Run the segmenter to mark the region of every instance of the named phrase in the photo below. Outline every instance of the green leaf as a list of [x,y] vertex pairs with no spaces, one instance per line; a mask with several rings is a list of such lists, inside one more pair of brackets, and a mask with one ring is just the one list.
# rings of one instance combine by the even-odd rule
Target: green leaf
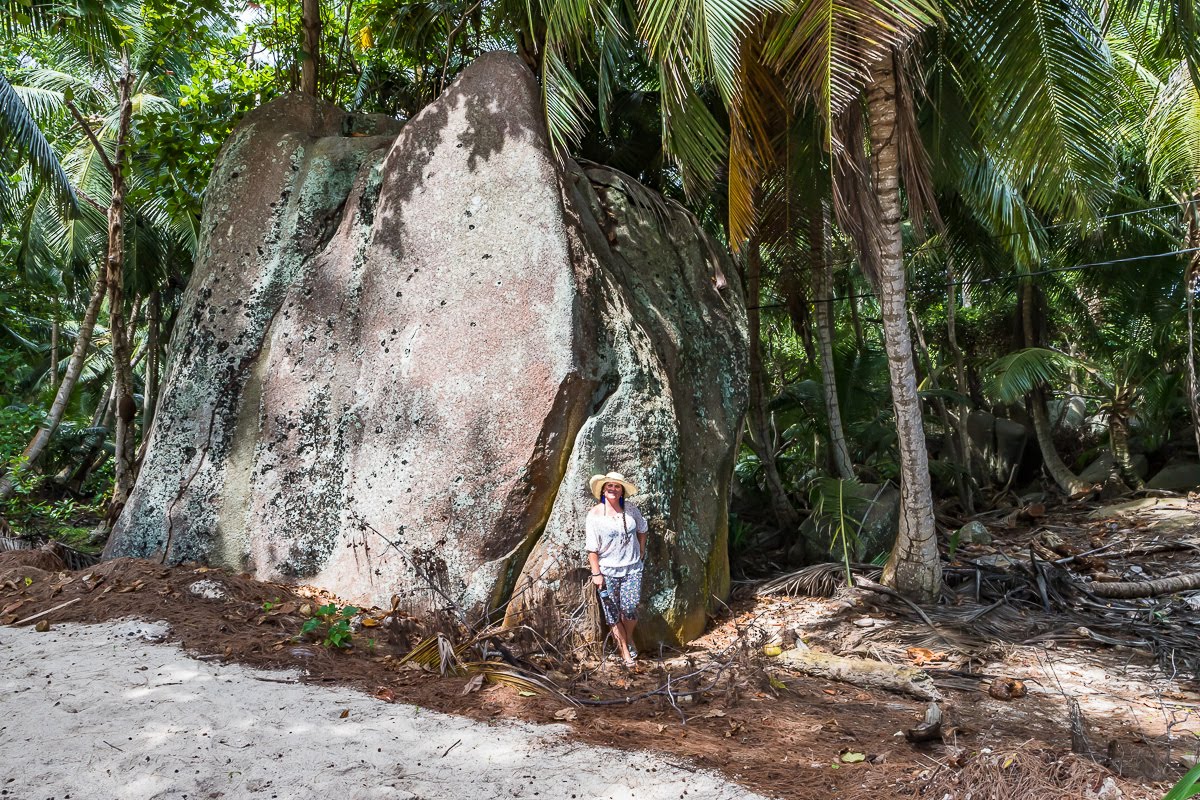
[[1200,795],[1200,765],[1197,765],[1187,772],[1164,797],[1163,800],[1183,800]]
[[985,372],[991,373],[985,389],[988,394],[1001,402],[1010,403],[1019,401],[1039,385],[1060,383],[1068,369],[1075,367],[1091,370],[1091,364],[1057,351],[1037,347],[1020,350],[1002,357],[986,367]]

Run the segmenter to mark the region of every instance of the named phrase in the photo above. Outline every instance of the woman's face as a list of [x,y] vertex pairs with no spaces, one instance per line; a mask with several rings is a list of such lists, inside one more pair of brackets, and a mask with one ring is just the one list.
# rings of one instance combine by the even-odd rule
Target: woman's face
[[603,494],[606,500],[618,500],[624,495],[624,488],[622,484],[618,483],[606,483],[603,488]]

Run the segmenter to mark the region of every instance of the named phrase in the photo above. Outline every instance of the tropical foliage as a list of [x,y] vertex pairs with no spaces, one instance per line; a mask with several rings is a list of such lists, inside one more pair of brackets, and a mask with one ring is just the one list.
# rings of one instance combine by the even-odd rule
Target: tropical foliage
[[[750,297],[752,402],[738,478],[738,510],[740,542],[796,539],[799,520],[836,506],[831,486],[903,484],[900,535],[884,577],[908,593],[929,598],[937,591],[936,505],[944,519],[967,515],[1005,492],[1080,491],[1089,486],[1078,474],[1107,449],[1115,466],[1106,481],[1134,487],[1168,460],[1196,460],[1200,429],[1192,333],[1200,230],[1200,25],[1188,4],[1130,0],[1100,5],[1069,0],[836,0],[648,0],[638,3],[597,0],[269,0],[265,3],[5,0],[0,38],[0,383],[7,399],[1,445],[10,518],[39,497],[104,496],[115,449],[118,489],[131,446],[114,438],[127,397],[139,412],[121,434],[140,441],[151,419],[165,346],[196,247],[204,187],[217,150],[244,112],[279,94],[301,88],[348,109],[411,117],[481,53],[497,48],[518,52],[539,78],[549,138],[560,153],[608,163],[688,205],[739,258]],[[999,479],[982,467],[971,424],[987,416],[1023,424],[1039,457]],[[125,225],[116,274],[110,244],[113,208]]]

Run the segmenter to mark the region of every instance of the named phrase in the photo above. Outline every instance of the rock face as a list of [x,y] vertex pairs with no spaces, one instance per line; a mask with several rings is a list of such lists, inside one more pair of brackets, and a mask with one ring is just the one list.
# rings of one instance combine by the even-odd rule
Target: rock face
[[980,483],[1006,485],[1019,470],[1029,448],[1036,449],[1030,429],[1020,423],[982,411],[971,411],[967,418],[967,428],[970,456],[970,467],[972,474]]
[[800,525],[796,542],[789,551],[789,562],[794,564],[815,563],[831,559],[837,561],[844,557],[842,541],[835,535],[835,526],[845,523],[848,532],[849,557],[852,561],[863,562],[890,551],[897,535],[900,515],[900,492],[891,485],[863,484],[844,497],[845,519],[839,520],[833,508],[822,514],[812,514]]
[[727,593],[726,518],[728,486],[746,399],[744,302],[726,263],[692,217],[614,171],[557,162],[546,141],[536,83],[516,56],[495,53],[479,59],[436,101],[397,132],[394,122],[352,117],[319,102],[293,95],[249,114],[220,156],[206,203],[202,249],[171,347],[172,362],[139,481],[105,553],[218,563],[270,579],[296,580],[327,587],[349,600],[386,605],[395,593],[412,610],[447,609],[473,616],[496,611],[521,581],[529,590],[521,601],[579,590],[577,571],[584,562],[582,518],[591,503],[585,480],[593,473],[620,469],[644,489],[638,502],[653,526],[647,577],[645,640],[681,641],[700,633],[707,606]]

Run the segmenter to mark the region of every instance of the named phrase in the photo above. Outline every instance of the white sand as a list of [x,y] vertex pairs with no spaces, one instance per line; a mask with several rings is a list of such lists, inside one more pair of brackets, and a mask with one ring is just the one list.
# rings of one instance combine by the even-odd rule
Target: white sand
[[45,634],[29,628],[0,628],[0,798],[118,800],[229,798],[424,798],[537,798],[543,800],[598,798],[751,798],[755,795],[712,774],[677,769],[649,752],[625,752],[573,743],[564,736],[567,726],[477,722],[400,704],[387,704],[348,689],[293,684],[294,674],[259,671],[196,660],[172,645],[152,643],[166,634],[166,627],[128,621],[101,625],[58,625]]

